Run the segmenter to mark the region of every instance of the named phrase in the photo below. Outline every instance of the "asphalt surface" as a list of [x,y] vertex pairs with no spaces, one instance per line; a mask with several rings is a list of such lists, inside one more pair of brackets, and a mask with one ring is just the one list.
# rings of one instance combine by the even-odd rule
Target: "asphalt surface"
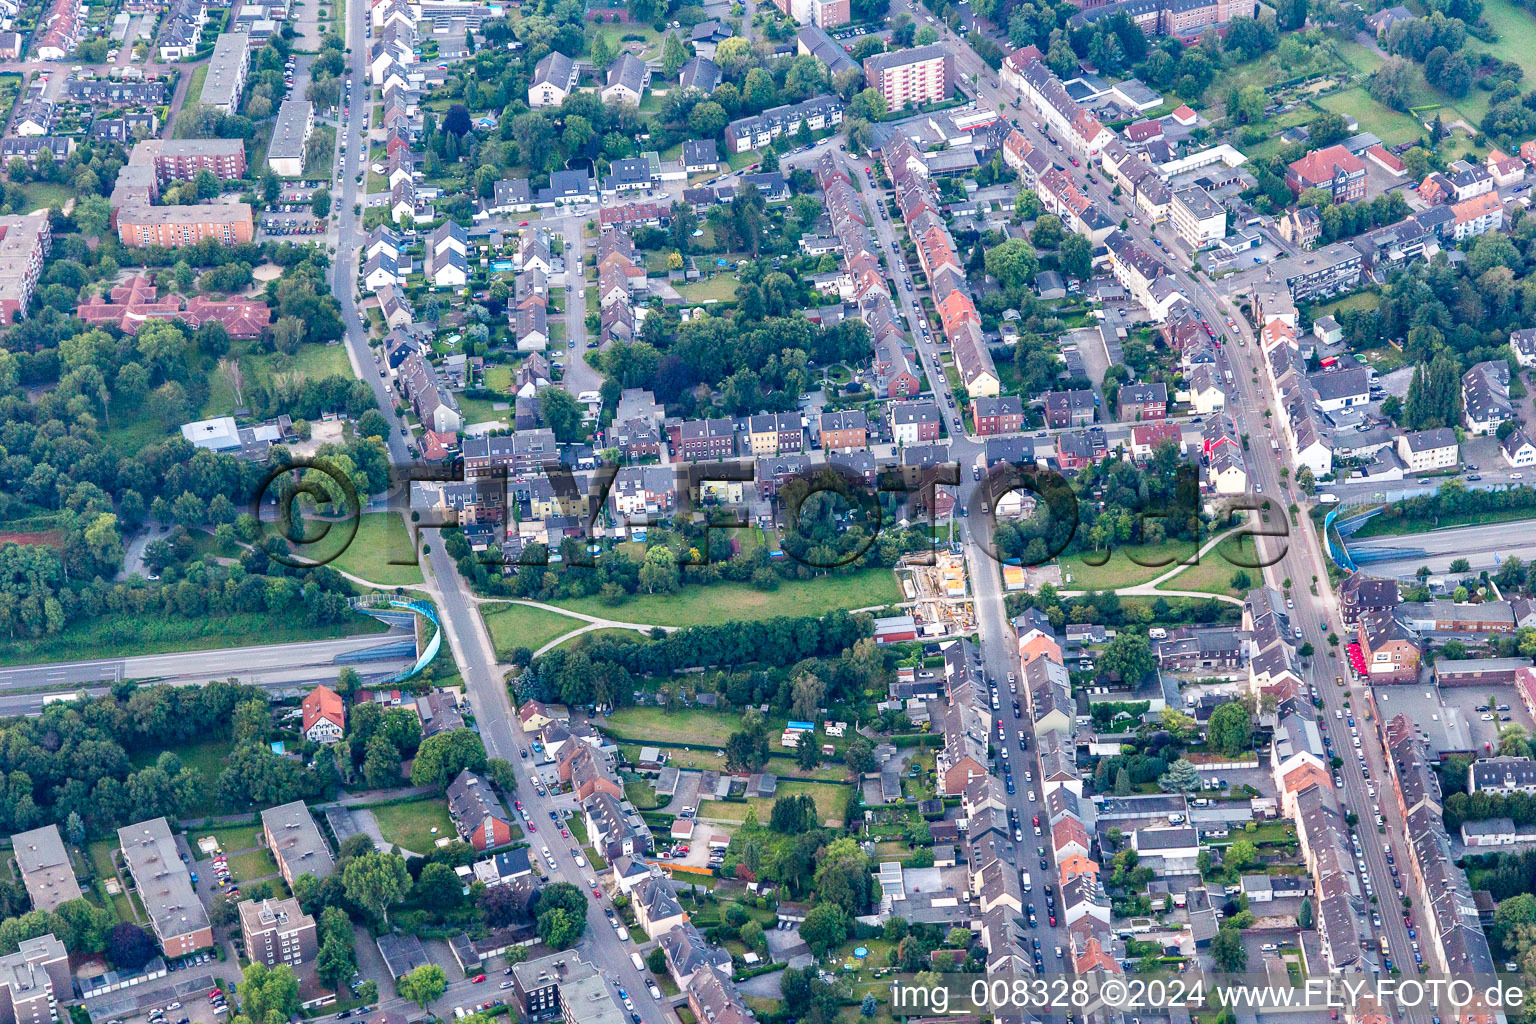
[[1346,541],[1351,553],[1370,551],[1413,551],[1418,553],[1367,563],[1372,573],[1389,576],[1413,574],[1419,566],[1427,565],[1435,572],[1447,571],[1451,562],[1458,558],[1467,558],[1474,572],[1483,569],[1495,569],[1499,561],[1512,555],[1528,561],[1536,557],[1536,539],[1529,531],[1509,523],[1460,527],[1435,531]]
[[[336,260],[331,281],[347,328],[346,343],[355,373],[369,383],[391,428],[388,443],[393,464],[404,468],[411,463],[394,409],[396,398],[386,379],[379,376],[378,367],[357,314],[356,295],[357,263],[365,234],[355,206],[363,200],[357,178],[367,154],[362,124],[370,93],[366,75],[365,4],[353,3],[347,7],[347,37],[352,51],[349,74],[354,83],[350,118],[337,134],[347,142],[347,152],[339,155],[341,197]],[[465,584],[444,549],[439,531],[425,530],[428,567],[437,584],[439,617],[463,680],[487,753],[520,766],[519,772],[529,771],[519,757],[521,733],[487,631]],[[678,1017],[648,995],[642,977],[628,959],[637,946],[620,942],[595,897],[590,904],[587,932],[577,947],[578,955],[599,967],[612,983],[623,984],[645,1024],[678,1024]],[[558,867],[552,878],[573,883],[590,894],[590,869],[578,869],[563,844],[552,847]],[[548,823],[553,800],[538,797],[530,784],[522,785],[519,796],[535,821]],[[565,218],[573,252],[583,254],[581,228],[592,212],[586,211],[579,217]],[[543,849],[545,833],[530,835],[536,855]],[[573,317],[584,304],[577,297],[567,303]]]
[[134,679],[190,680],[238,677],[244,680],[273,673],[335,665],[338,657],[410,637],[404,630],[331,640],[174,653],[170,654],[34,665],[0,669],[0,690],[47,688],[61,689],[83,684]]

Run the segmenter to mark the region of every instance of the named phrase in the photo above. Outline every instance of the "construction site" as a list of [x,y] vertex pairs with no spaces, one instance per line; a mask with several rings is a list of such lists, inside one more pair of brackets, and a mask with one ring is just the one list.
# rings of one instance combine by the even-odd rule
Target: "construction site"
[[904,604],[907,614],[877,621],[876,637],[882,642],[898,642],[902,639],[934,639],[969,634],[977,628],[963,556],[947,551],[933,552],[931,564],[925,564],[927,553],[921,559],[904,559],[894,569],[904,594]]

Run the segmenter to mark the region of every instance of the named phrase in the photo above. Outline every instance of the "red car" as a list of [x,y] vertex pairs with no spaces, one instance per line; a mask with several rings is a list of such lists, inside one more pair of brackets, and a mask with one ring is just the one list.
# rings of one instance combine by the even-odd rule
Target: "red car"
[[472,983],[481,983],[486,980],[486,976],[484,974],[480,974],[475,976],[471,979]]
[[1049,918],[1050,926],[1055,927],[1057,923],[1056,917],[1052,914]]
[[515,800],[514,803],[516,809],[521,810],[523,806],[520,800]]
[[685,855],[690,852],[690,846],[686,845],[678,846],[678,853]]
[[593,896],[598,899],[602,899],[602,891],[598,888],[594,887],[592,890]]
[[561,828],[561,834],[563,838],[569,838],[569,833],[567,829]]
[[1033,826],[1039,827],[1040,823],[1040,820],[1038,816],[1034,816],[1032,822]]
[[528,828],[530,833],[537,833],[537,827],[532,822],[528,822]]
[[525,220],[525,221],[520,222],[519,226],[528,226],[529,222]]

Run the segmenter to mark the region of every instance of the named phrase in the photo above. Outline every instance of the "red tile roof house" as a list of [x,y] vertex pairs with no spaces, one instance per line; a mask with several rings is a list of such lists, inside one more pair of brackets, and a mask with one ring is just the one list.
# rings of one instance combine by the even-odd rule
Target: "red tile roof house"
[[345,702],[336,692],[323,685],[318,686],[304,698],[301,705],[302,715],[302,733],[309,741],[325,744],[336,742],[341,739],[345,731]]
[[512,842],[511,820],[500,800],[491,789],[489,782],[465,770],[449,786],[446,792],[450,814],[461,837],[477,850],[486,850]]
[[1391,173],[1398,176],[1403,176],[1406,172],[1404,162],[1379,144],[1369,148],[1366,152],[1367,157],[1372,161]]
[[180,297],[158,298],[158,289],[149,275],[138,275],[111,290],[110,298],[96,294],[77,307],[76,316],[90,325],[115,325],[128,334],[136,334],[142,324],[150,320],[180,320],[195,328],[212,319],[223,324],[230,337],[238,339],[252,339],[260,337],[272,319],[271,311],[264,302],[252,300],[215,301],[199,296],[193,298],[183,310]]
[[1334,202],[1355,201],[1364,198],[1366,186],[1366,168],[1364,163],[1340,144],[1313,151],[1288,166],[1285,181],[1292,192],[1297,195],[1309,188],[1319,188],[1330,193]]

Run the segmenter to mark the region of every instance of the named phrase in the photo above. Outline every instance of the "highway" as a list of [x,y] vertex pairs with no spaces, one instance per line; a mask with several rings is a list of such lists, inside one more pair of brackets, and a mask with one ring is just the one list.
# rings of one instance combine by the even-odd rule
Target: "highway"
[[328,669],[330,679],[335,677],[339,657],[411,637],[404,629],[331,640],[172,653],[167,654],[34,665],[0,669],[0,691],[53,689],[62,690],[85,684],[131,680],[160,680],[190,682],[234,677],[246,682],[271,681],[286,673],[295,681],[324,678]]
[[1359,564],[1374,575],[1389,576],[1411,575],[1421,566],[1427,565],[1434,573],[1448,572],[1450,563],[1458,558],[1466,558],[1474,573],[1483,569],[1495,570],[1500,560],[1514,555],[1526,562],[1536,558],[1536,537],[1510,523],[1478,525],[1358,540],[1346,539],[1350,553],[1412,549],[1423,553]]

